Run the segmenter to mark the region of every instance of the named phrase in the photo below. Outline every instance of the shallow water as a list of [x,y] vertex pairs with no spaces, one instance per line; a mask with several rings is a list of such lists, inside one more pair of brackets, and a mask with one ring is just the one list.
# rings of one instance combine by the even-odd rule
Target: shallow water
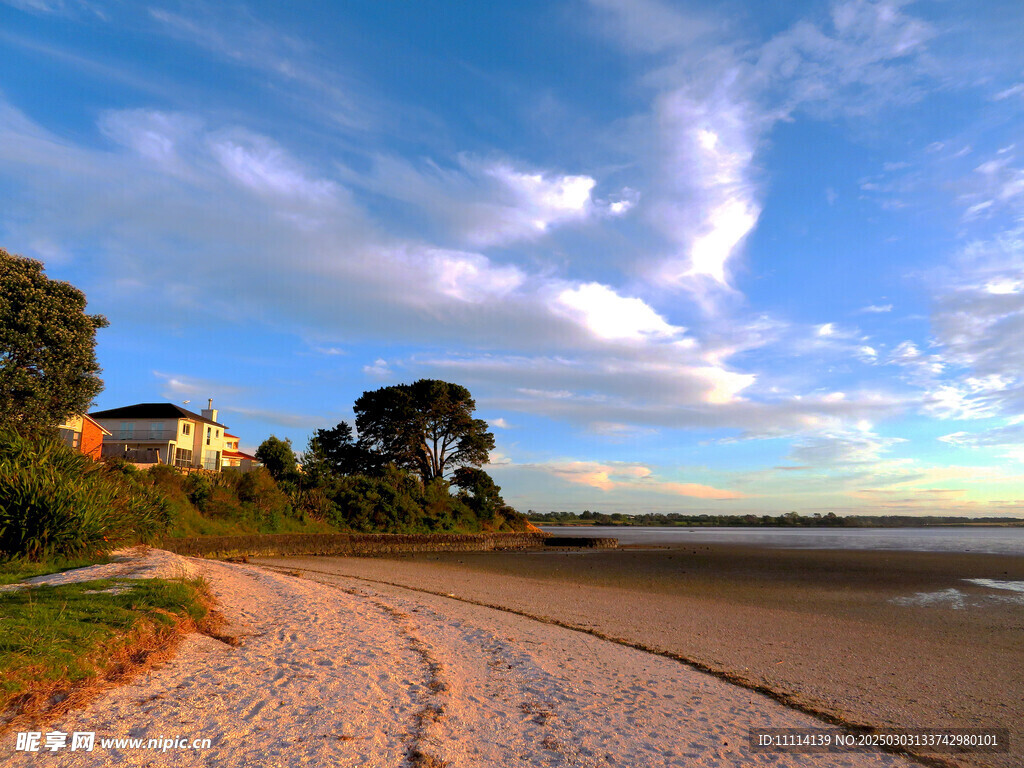
[[623,545],[681,545],[705,543],[746,544],[780,548],[926,551],[931,552],[967,552],[1024,556],[1024,527],[859,528],[853,529],[814,528],[700,527],[542,526],[542,530],[553,535],[615,537]]

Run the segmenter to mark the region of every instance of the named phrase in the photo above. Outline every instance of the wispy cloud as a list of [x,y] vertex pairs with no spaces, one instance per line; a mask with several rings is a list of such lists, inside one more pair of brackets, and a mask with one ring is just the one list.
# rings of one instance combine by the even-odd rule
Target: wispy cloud
[[746,494],[696,483],[677,482],[658,479],[650,467],[641,464],[617,463],[605,463],[590,461],[565,461],[526,466],[549,473],[568,482],[587,486],[606,492],[617,490],[636,490],[641,492],[708,500],[744,499]]

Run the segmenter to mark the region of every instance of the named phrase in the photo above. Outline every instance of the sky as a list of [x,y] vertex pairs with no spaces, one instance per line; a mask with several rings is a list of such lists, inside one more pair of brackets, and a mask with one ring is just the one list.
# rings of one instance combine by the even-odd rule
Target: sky
[[848,0],[780,3],[625,0],[292,2],[0,0],[0,247],[44,262],[48,276],[76,284],[111,325],[96,336],[105,385],[98,410],[154,400],[214,407],[249,451],[272,433],[302,449],[313,430],[352,419],[352,403],[365,391],[426,377],[469,387],[497,439],[488,470],[520,511],[735,513],[1024,515],[1024,5],[1017,0]]

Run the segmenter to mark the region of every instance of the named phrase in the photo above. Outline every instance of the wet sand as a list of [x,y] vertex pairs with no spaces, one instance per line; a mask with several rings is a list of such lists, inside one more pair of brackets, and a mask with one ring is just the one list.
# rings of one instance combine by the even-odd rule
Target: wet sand
[[771,550],[754,547],[709,544],[676,548],[524,553],[451,553],[388,558],[266,558],[260,563],[391,583],[505,608],[686,660],[744,685],[767,690],[786,703],[854,725],[903,728],[998,727],[1010,729],[1011,753],[943,756],[958,765],[1008,768],[1024,761],[1024,594],[972,584],[964,579],[1024,581],[1024,558],[974,554],[800,550]]

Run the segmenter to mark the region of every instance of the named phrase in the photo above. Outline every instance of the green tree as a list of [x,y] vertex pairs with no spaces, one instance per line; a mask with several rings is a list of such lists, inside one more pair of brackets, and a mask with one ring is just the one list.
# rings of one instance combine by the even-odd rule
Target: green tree
[[40,262],[11,254],[0,248],[0,421],[35,426],[57,425],[70,415],[86,412],[103,386],[95,356],[95,331],[109,324],[102,315],[85,315],[86,296],[68,283],[47,278]]
[[374,455],[384,464],[391,462],[401,467],[417,472],[425,484],[435,478],[442,478],[463,466],[479,466],[486,462],[495,441],[485,421],[472,418],[476,403],[467,389],[459,385],[437,380],[422,379],[410,385],[396,385],[365,393],[355,402],[354,409],[360,444],[369,455]]
[[500,494],[501,488],[495,484],[492,477],[484,470],[471,467],[461,467],[455,471],[453,482],[462,489],[465,495],[463,500],[481,521],[491,521],[506,504]]
[[354,439],[352,427],[344,421],[330,429],[317,429],[310,439],[302,460],[303,472],[312,478],[320,478],[325,474],[340,476],[364,473],[372,469],[375,463],[362,446]]
[[292,448],[290,439],[282,440],[271,434],[258,448],[255,455],[275,480],[279,480],[295,473],[296,469],[296,458]]

